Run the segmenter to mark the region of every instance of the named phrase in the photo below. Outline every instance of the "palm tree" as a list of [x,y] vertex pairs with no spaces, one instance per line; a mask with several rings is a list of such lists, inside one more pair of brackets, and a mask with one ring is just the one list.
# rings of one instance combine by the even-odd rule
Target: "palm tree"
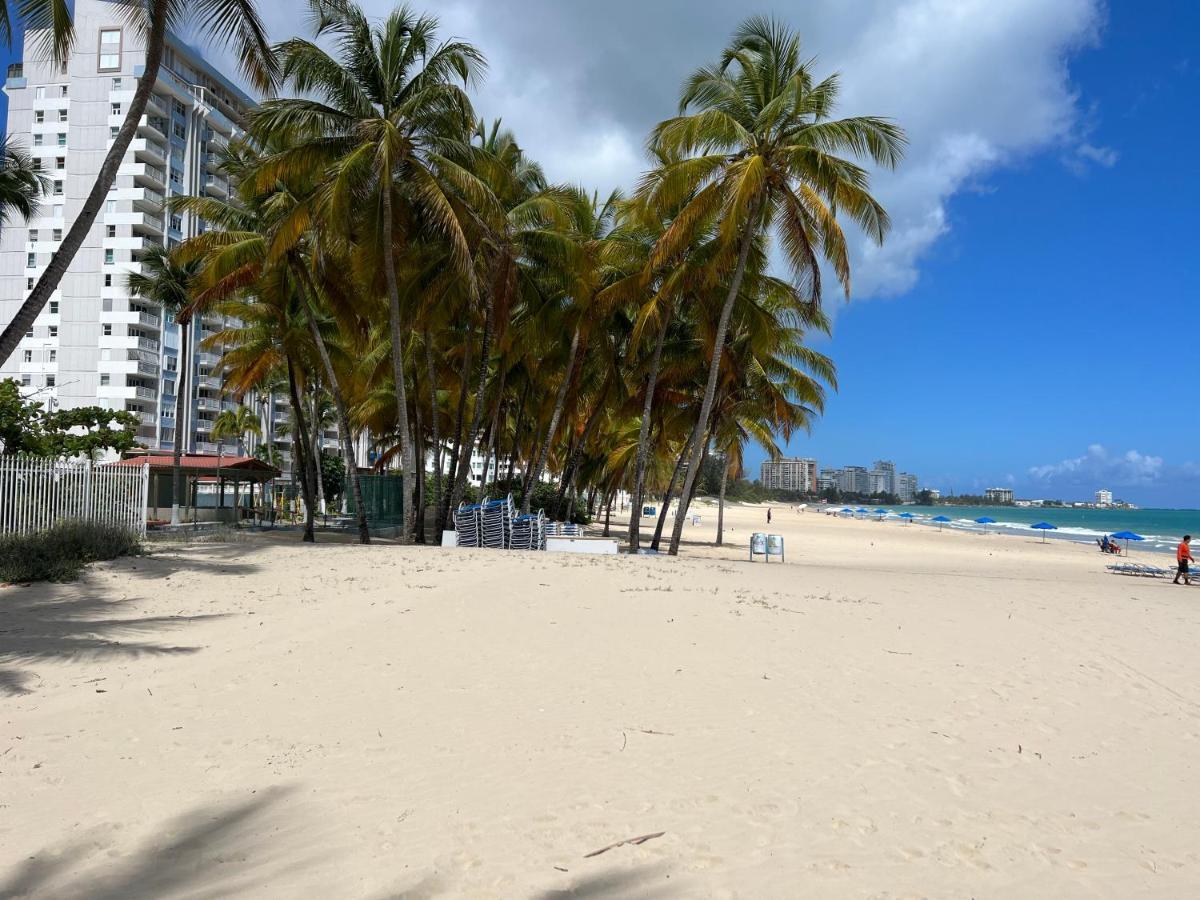
[[38,210],[38,200],[47,192],[49,180],[36,169],[29,154],[15,144],[11,138],[6,138],[0,146],[0,227],[6,225],[15,213],[28,223]]
[[[288,130],[303,137],[295,147],[284,151],[259,174],[263,184],[294,170],[330,172],[323,201],[335,227],[358,231],[362,247],[382,271],[387,302],[397,419],[407,496],[414,496],[416,472],[406,393],[405,333],[395,255],[410,229],[424,227],[448,244],[450,266],[473,294],[475,281],[471,254],[453,191],[470,195],[481,209],[487,205],[485,188],[454,157],[462,158],[474,119],[468,96],[455,82],[469,83],[484,70],[484,57],[471,45],[457,41],[436,43],[437,18],[414,15],[406,6],[395,10],[376,28],[352,0],[310,0],[316,38],[334,39],[340,60],[314,42],[296,37],[280,45],[284,77],[301,96],[268,101],[255,113],[252,131],[261,136]],[[414,504],[405,502],[405,540],[410,535]],[[365,216],[372,227],[360,227]]]
[[226,409],[219,413],[214,421],[212,435],[220,442],[227,438],[235,438],[239,457],[245,457],[245,439],[248,434],[261,436],[262,432],[258,415],[243,403],[238,403],[234,409]]
[[128,273],[127,285],[131,295],[154,303],[162,309],[163,316],[172,315],[179,327],[179,342],[175,394],[174,438],[172,442],[173,466],[171,505],[171,525],[180,525],[180,500],[185,494],[181,462],[183,449],[185,411],[190,400],[189,374],[191,366],[189,331],[194,308],[192,293],[199,262],[195,260],[179,261],[162,245],[148,247],[142,259],[141,271]]
[[[728,325],[755,240],[775,232],[794,279],[815,306],[821,302],[820,259],[827,261],[849,297],[850,269],[846,243],[836,213],[848,215],[873,239],[881,243],[890,225],[885,209],[867,192],[868,175],[860,166],[835,154],[846,152],[870,158],[875,164],[893,168],[901,158],[905,141],[903,131],[891,121],[876,117],[830,118],[838,93],[837,75],[815,84],[809,64],[801,56],[799,36],[778,22],[754,16],[742,24],[717,65],[700,68],[687,80],[680,100],[680,115],[657,125],[650,142],[658,157],[669,160],[647,175],[641,189],[658,208],[674,208],[682,197],[691,196],[655,249],[657,262],[677,255],[699,229],[716,222],[724,252],[717,265],[729,277],[708,364],[708,377],[695,427],[681,498],[689,498],[697,478],[709,428]],[[676,520],[669,553],[677,554],[684,520]]]
[[[123,121],[98,170],[93,186],[45,271],[0,337],[0,362],[7,361],[54,291],[86,238],[115,181],[119,169],[145,110],[160,70],[168,29],[188,22],[215,44],[231,47],[240,62],[241,71],[257,89],[270,90],[278,78],[278,68],[252,0],[124,0],[119,4],[129,25],[145,38],[145,59],[136,90]],[[58,65],[69,57],[76,38],[71,5],[59,0],[23,0],[18,6],[26,30],[40,33],[33,39],[38,52]],[[0,35],[11,41],[8,3],[0,3]]]

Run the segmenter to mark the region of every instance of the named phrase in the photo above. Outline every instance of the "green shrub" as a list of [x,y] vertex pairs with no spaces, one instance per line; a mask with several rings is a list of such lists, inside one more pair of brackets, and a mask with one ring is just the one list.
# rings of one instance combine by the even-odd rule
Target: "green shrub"
[[125,555],[135,555],[141,552],[141,544],[137,535],[128,529],[116,526],[75,521],[63,521],[46,531],[25,535],[0,536],[0,582],[71,581],[78,577],[84,565],[95,561],[112,559]]

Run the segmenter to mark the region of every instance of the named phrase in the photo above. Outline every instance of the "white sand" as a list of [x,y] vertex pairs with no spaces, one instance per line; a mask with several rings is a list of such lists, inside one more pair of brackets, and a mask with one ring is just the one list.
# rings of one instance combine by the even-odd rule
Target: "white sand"
[[[1156,897],[1200,897],[1200,589],[1104,574],[1102,557],[1081,547],[780,511],[772,530],[788,535],[787,565],[745,562],[745,542],[763,510],[731,510],[732,548],[687,548],[688,558],[603,558],[262,542],[201,548],[98,567],[79,585],[0,588],[0,687],[26,692],[0,696],[0,896],[83,898],[220,897]],[[664,836],[587,859],[583,855],[616,841],[661,831]],[[688,539],[709,536],[716,518],[708,511]]]

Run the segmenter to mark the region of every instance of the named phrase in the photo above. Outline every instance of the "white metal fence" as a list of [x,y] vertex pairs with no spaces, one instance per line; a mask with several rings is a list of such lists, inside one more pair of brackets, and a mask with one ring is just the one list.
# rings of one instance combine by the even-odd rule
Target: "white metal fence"
[[126,527],[144,536],[146,529],[146,508],[149,478],[149,467],[98,467],[91,463],[22,456],[0,455],[0,534],[19,534],[45,530],[62,520],[78,520]]

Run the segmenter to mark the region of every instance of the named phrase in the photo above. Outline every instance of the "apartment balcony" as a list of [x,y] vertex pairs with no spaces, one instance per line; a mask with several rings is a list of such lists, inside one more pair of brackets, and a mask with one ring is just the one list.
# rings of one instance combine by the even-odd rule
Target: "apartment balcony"
[[223,176],[211,173],[208,173],[204,179],[205,189],[208,193],[222,198],[227,198],[229,191],[229,187],[228,180]]
[[221,402],[210,398],[201,397],[195,402],[198,410],[219,411],[221,408]]
[[152,93],[148,100],[146,108],[147,114],[165,121],[169,115],[170,103],[160,95]]
[[165,116],[148,114],[143,116],[138,125],[138,135],[144,137],[165,142],[170,129]]
[[121,173],[131,175],[136,185],[140,187],[150,187],[160,192],[164,191],[167,183],[166,173],[164,169],[158,166],[140,162],[124,164],[121,169]]
[[199,364],[209,367],[214,367],[219,366],[221,362],[221,358],[219,354],[215,354],[207,351],[200,351],[195,354],[196,360]]
[[198,417],[195,422],[194,430],[198,433],[210,434],[212,430],[213,424],[210,420]]
[[165,165],[168,155],[166,144],[149,138],[135,138],[130,144],[128,152],[132,153],[136,161],[160,166]]
[[203,390],[218,391],[221,389],[221,380],[213,376],[197,376],[196,381],[197,387]]
[[218,450],[216,443],[201,441],[197,441],[195,445],[195,451],[198,453],[202,453],[215,454]]
[[129,412],[136,416],[141,425],[153,427],[157,425],[157,415],[153,412],[149,412],[138,410],[127,409],[126,412]]
[[137,220],[130,223],[135,235],[143,232],[156,241],[161,241],[164,227],[164,221],[162,216],[148,213],[136,213]]
[[157,330],[161,330],[161,319],[157,316],[140,310],[106,310],[100,313],[101,322],[108,323],[140,326]]
[[101,399],[118,399],[130,401],[137,400],[155,402],[160,398],[154,389],[142,386],[118,384],[102,385],[97,388],[97,397]]
[[133,335],[114,335],[101,335],[97,346],[104,348],[135,350],[140,350],[150,354],[157,355],[161,346],[159,341],[151,338]]
[[156,213],[161,212],[164,202],[164,195],[161,191],[151,188],[143,187],[136,189],[131,197],[135,209]]

